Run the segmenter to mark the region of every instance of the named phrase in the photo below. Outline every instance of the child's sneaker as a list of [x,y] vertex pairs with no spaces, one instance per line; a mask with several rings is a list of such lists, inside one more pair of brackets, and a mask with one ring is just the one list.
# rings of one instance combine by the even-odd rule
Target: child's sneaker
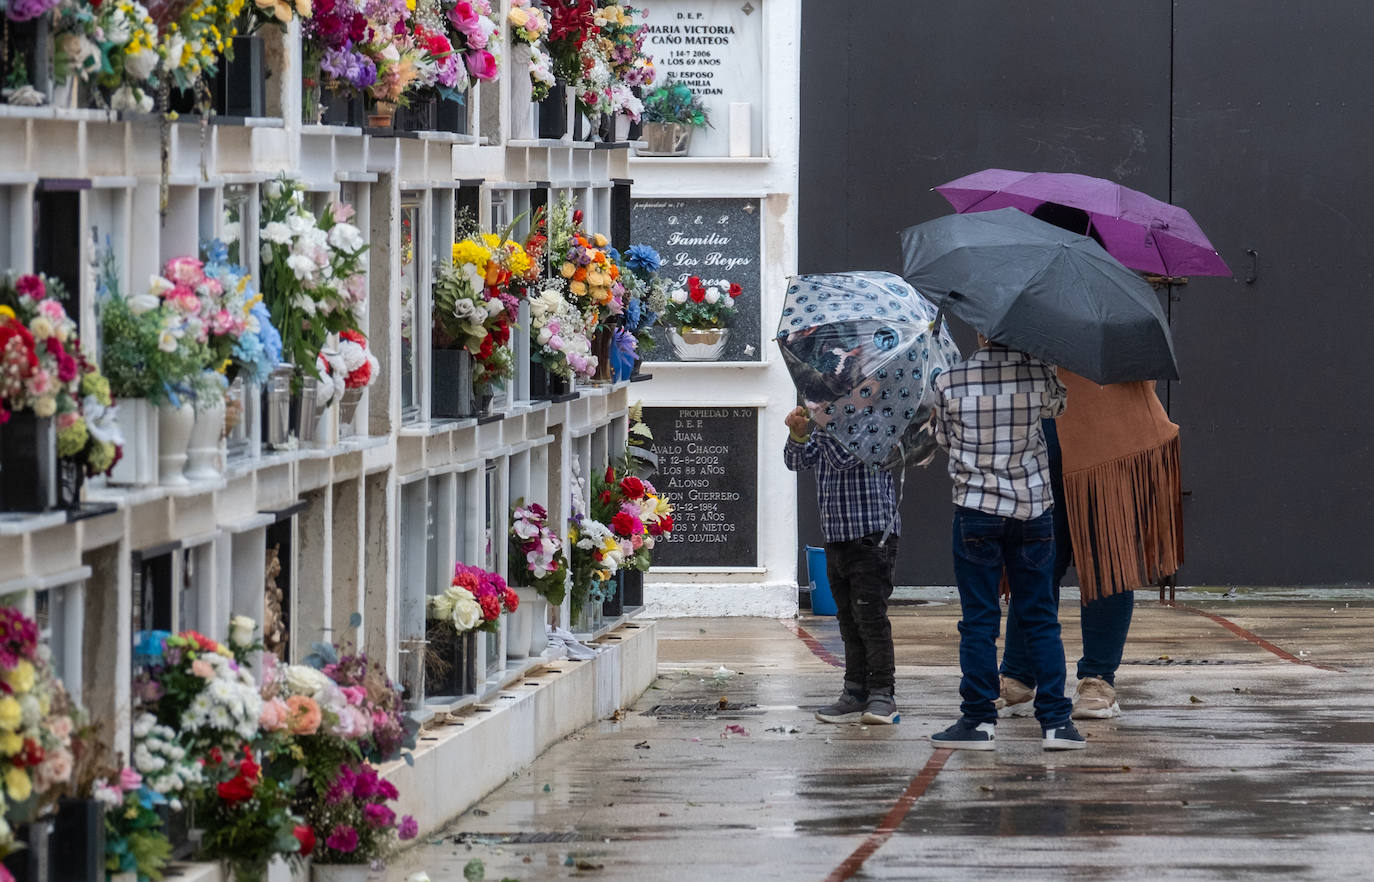
[[1013,677],[1003,675],[999,677],[1000,693],[999,698],[994,701],[994,705],[1000,716],[1028,716],[1033,712],[1031,703],[1036,693],[1036,689]]
[[1108,719],[1120,716],[1121,710],[1116,700],[1114,687],[1099,677],[1086,677],[1079,681],[1073,701],[1072,719]]
[[1071,722],[1065,722],[1063,725],[1043,730],[1042,746],[1044,750],[1078,750],[1087,748],[1086,741]]
[[936,746],[956,749],[990,751],[995,749],[995,724],[990,722],[977,723],[966,718],[961,718],[957,723],[941,732],[929,736],[929,741]]
[[863,716],[868,699],[866,691],[853,690],[847,682],[845,688],[838,700],[829,705],[819,708],[815,713],[815,717],[822,722],[839,724],[859,722]]
[[866,724],[883,725],[896,724],[900,722],[900,715],[896,708],[893,690],[879,690],[871,693],[867,702],[861,721]]

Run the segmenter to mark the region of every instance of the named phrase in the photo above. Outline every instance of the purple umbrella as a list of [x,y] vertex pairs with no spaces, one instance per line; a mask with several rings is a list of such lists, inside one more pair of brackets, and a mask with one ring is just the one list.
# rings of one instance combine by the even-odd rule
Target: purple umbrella
[[1130,269],[1174,277],[1193,275],[1229,276],[1231,272],[1188,211],[1108,180],[1070,173],[1024,172],[1000,169],[987,169],[935,187],[960,214],[1014,207],[1030,214],[1044,202],[1053,202],[1087,211],[1108,253]]

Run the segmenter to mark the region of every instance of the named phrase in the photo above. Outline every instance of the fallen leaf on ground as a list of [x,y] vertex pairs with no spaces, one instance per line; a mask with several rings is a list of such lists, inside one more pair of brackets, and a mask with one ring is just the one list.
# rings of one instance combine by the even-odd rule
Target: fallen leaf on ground
[[1191,703],[1205,703],[1203,699],[1201,699],[1194,695],[1190,695],[1189,699]]
[[995,787],[991,785],[984,784],[979,786],[979,790],[987,792],[991,792],[995,791]]
[[580,871],[598,871],[604,869],[604,865],[584,859],[578,859],[575,864],[576,869]]
[[648,741],[643,741],[634,745],[634,749],[645,750],[651,749],[651,746]]

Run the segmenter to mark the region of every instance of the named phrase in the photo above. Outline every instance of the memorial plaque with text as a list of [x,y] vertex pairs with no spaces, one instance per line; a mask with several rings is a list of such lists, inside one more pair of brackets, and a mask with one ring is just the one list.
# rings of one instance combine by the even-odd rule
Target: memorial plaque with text
[[731,155],[731,140],[747,155],[761,155],[763,139],[763,40],[763,0],[647,0],[642,4],[648,11],[645,49],[654,59],[658,83],[671,77],[685,82],[703,101],[712,126],[695,130],[692,137],[691,156]]
[[652,448],[659,458],[659,469],[652,479],[655,488],[667,496],[675,507],[673,534],[654,547],[653,566],[757,567],[758,506],[757,468],[758,408],[645,407],[642,413],[654,436]]
[[[677,285],[685,285],[688,276],[698,276],[708,285],[729,281],[740,284],[743,290],[730,323],[730,336],[718,361],[761,361],[761,243],[760,200],[733,198],[704,198],[678,199],[644,198],[632,200],[632,241],[654,247],[663,258],[662,274]],[[654,328],[655,347],[644,356],[646,361],[680,361],[663,327]]]

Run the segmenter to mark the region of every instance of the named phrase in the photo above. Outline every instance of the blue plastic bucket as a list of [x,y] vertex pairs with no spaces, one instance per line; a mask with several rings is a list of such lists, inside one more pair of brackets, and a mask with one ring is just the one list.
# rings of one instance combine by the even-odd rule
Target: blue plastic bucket
[[806,556],[812,611],[814,615],[833,616],[837,614],[837,606],[832,594],[828,580],[825,549],[806,545]]

